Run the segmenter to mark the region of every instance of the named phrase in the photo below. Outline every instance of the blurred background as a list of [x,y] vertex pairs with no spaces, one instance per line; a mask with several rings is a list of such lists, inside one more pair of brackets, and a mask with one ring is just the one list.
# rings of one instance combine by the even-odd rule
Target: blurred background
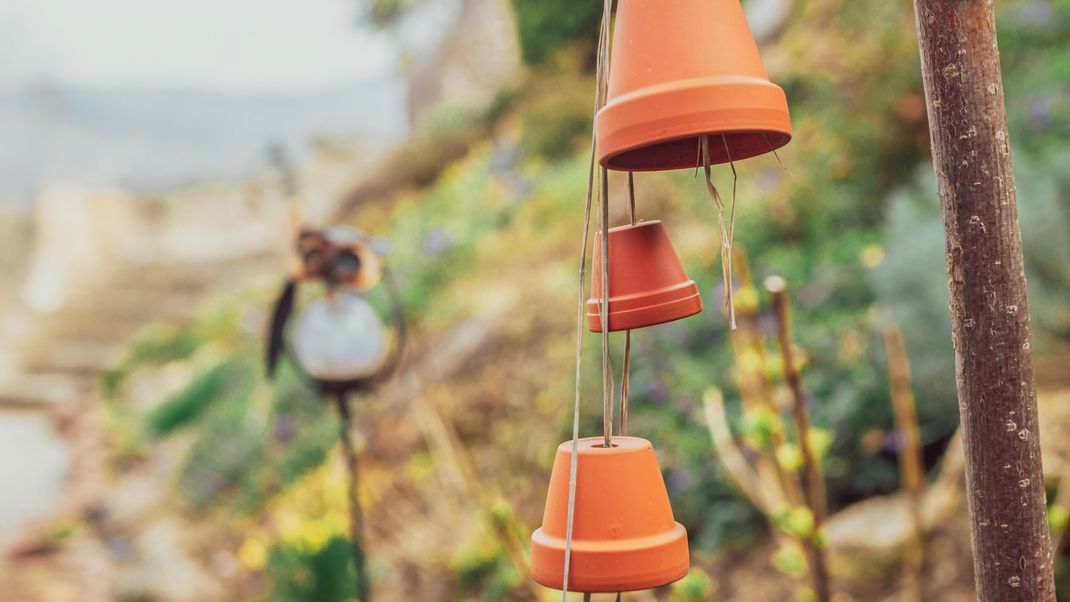
[[[595,44],[602,3],[596,0],[196,0],[0,1],[0,601],[338,601],[355,599],[347,523],[345,474],[332,407],[285,362],[274,385],[264,377],[262,344],[271,302],[288,272],[295,228],[349,223],[385,241],[412,332],[405,365],[393,381],[354,401],[368,568],[378,600],[551,600],[527,575],[528,536],[539,523],[555,447],[570,436],[577,269],[590,138]],[[791,294],[795,343],[826,478],[829,512],[824,536],[835,600],[862,600],[973,599],[942,237],[910,3],[839,0],[748,0],[743,2],[771,78],[787,91],[796,137],[779,155],[739,162],[736,250],[741,329],[730,336],[723,313],[717,222],[703,182],[689,171],[636,176],[639,218],[663,220],[708,309],[693,318],[634,333],[629,432],[654,441],[677,519],[689,530],[693,568],[686,579],[662,590],[624,595],[625,600],[789,600],[809,581],[804,551],[814,517],[762,507],[740,479],[740,466],[799,469],[789,419],[766,277],[782,275]],[[1069,505],[1070,335],[1070,0],[1000,1],[998,24],[1027,267],[1052,528],[1060,540]],[[909,358],[925,482],[904,489],[905,434],[913,425],[896,422],[888,370]],[[600,368],[591,358],[584,372],[583,434],[600,434]],[[626,181],[614,173],[609,180],[614,223],[626,222]],[[731,187],[731,171],[719,166],[713,176],[723,193]],[[381,286],[366,297],[388,316]],[[901,331],[907,356],[885,345]],[[599,339],[587,336],[587,358],[599,357]],[[754,399],[754,382],[765,383],[768,405]],[[1069,578],[1059,547],[1058,581]]]

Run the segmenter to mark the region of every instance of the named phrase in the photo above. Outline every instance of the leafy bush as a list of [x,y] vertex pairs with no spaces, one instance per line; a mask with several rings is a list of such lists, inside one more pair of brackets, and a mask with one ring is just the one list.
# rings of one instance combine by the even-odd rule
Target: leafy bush
[[540,63],[552,56],[559,49],[570,44],[578,39],[586,38],[586,44],[593,48],[597,41],[598,27],[603,9],[602,1],[594,0],[511,0],[516,16],[518,38],[520,42],[523,61],[532,65]]
[[[910,357],[917,395],[924,403],[918,404],[924,436],[931,437],[954,430],[958,422],[948,293],[942,221],[931,168],[926,167],[894,197],[890,208],[885,237],[886,261],[873,275],[873,284],[890,319],[902,329]],[[1063,168],[1069,156],[1063,149],[1037,157],[1020,152],[1015,156],[1020,222],[1036,353],[1042,353],[1053,344],[1070,340],[1070,314],[1065,301],[1070,295],[1070,269],[1062,259],[1070,254],[1070,243],[1064,233],[1070,228],[1070,215],[1063,200],[1070,194],[1070,177]]]
[[186,387],[152,410],[145,420],[149,435],[153,437],[162,437],[195,419],[214,402],[221,398],[232,383],[237,368],[233,361],[219,363],[193,379]]
[[295,546],[276,546],[271,548],[268,554],[267,571],[271,578],[271,592],[267,599],[270,602],[347,602],[356,598],[356,580],[352,562],[352,551],[348,540],[341,536],[334,536],[320,549],[311,551]]
[[573,53],[561,53],[557,56],[555,65],[541,68],[526,88],[524,96],[515,109],[520,116],[521,128],[519,146],[526,156],[559,160],[589,147],[591,134],[593,105],[591,95],[594,89],[594,79],[580,72]]

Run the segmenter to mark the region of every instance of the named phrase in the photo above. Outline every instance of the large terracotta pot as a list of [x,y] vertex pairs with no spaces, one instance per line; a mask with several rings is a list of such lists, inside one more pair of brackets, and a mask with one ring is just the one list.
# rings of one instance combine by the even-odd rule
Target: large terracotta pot
[[[689,279],[661,221],[653,220],[609,229],[609,331],[617,331],[641,328],[688,317],[702,311],[702,301],[695,282]],[[601,333],[602,257],[601,232],[595,239],[592,282],[592,298],[587,301],[587,317],[589,330]]]
[[[578,440],[574,525],[568,590],[580,592],[617,592],[660,587],[686,576],[689,569],[689,554],[686,530],[674,518],[653,447],[649,441],[634,437],[615,437],[611,448],[605,448],[602,436]],[[557,589],[562,588],[572,441],[559,445],[552,471],[542,526],[532,534],[532,574],[537,583]]]
[[619,0],[612,49],[608,101],[596,118],[599,160],[603,166],[614,170],[659,171],[700,166],[699,143],[702,135],[708,135],[712,164],[739,160],[773,151],[791,140],[791,128],[786,98],[782,89],[770,82],[738,0]]

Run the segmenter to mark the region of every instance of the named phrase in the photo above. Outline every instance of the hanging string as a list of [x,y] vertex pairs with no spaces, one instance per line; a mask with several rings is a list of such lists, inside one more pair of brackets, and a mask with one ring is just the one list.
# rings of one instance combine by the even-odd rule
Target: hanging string
[[722,134],[722,139],[726,155],[733,175],[732,190],[732,196],[730,208],[729,227],[729,233],[728,237],[730,249],[734,243],[734,230],[735,214],[737,193],[738,175],[731,155],[726,136]]
[[624,355],[622,371],[621,400],[621,410],[619,434],[623,436],[627,435],[628,415],[628,402],[630,378],[631,346],[631,340],[630,329],[625,332],[625,338]]
[[614,389],[609,344],[609,292],[610,288],[609,273],[609,249],[608,170],[601,166],[601,201],[600,218],[602,241],[601,249],[602,253],[601,297],[600,302],[601,336],[603,360],[603,431],[605,448],[612,448],[613,406],[613,393]]
[[629,209],[630,221],[633,226],[637,223],[636,201],[634,183],[634,172],[629,171],[628,174]]
[[[574,526],[576,489],[578,461],[579,417],[582,375],[582,348],[584,321],[586,264],[594,186],[594,171],[597,141],[592,124],[592,138],[586,195],[585,213],[578,278],[578,286],[575,383],[569,485],[562,591],[562,602],[567,602],[568,588],[571,565],[571,549]],[[604,104],[607,90],[605,74],[607,68],[609,25],[612,0],[604,0],[603,12],[598,43],[598,57],[596,71],[596,92],[594,106],[595,115]],[[585,602],[589,602],[591,595],[585,594]]]
[[581,256],[578,280],[578,297],[575,372],[575,384],[568,503],[563,583],[562,588],[562,602],[566,602],[571,562],[571,544],[573,530],[578,458],[577,450],[579,435],[579,414],[581,394],[582,370],[582,349],[586,269],[586,257],[589,239],[593,191],[595,144],[592,139],[592,146],[587,188],[585,214],[581,247]]
[[[628,408],[630,377],[631,349],[631,329],[625,331],[625,337],[624,354],[622,370],[621,398],[620,427],[619,432],[622,437],[628,434]],[[634,178],[634,173],[629,171],[628,176],[629,206],[630,223],[634,226],[638,223],[636,208]]]
[[[611,284],[609,277],[609,230],[608,169],[600,165],[601,178],[600,196],[601,200],[602,262],[600,310],[603,365],[603,426],[604,444],[606,448],[612,447],[613,409],[613,398],[614,390],[612,366],[609,347],[609,297]],[[600,91],[599,105],[604,106],[608,93],[609,47],[610,24],[612,12],[612,0],[604,0],[599,65],[601,73],[597,74]]]
[[777,160],[781,168],[794,180],[795,178],[794,174],[790,169],[784,162],[779,155],[777,150],[769,139],[767,134],[763,132],[763,136],[770,150],[774,156]]
[[[702,161],[708,192],[717,210],[721,239],[721,254],[723,279],[725,290],[725,307],[728,313],[730,330],[736,330],[736,325],[732,278],[732,250],[731,229],[726,226],[724,218],[725,206],[723,201],[712,180],[711,160],[708,135],[702,135],[700,139]],[[733,220],[734,218],[734,201],[733,203]]]

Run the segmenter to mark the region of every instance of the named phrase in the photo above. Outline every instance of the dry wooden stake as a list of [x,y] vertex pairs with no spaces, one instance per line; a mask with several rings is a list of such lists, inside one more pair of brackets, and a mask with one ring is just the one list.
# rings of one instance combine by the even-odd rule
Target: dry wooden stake
[[808,561],[816,602],[828,602],[831,598],[826,558],[820,535],[827,516],[825,483],[820,463],[811,445],[810,426],[805,393],[802,386],[801,377],[794,355],[791,333],[790,311],[786,282],[780,276],[771,276],[765,280],[766,289],[772,294],[774,307],[777,318],[777,338],[782,357],[784,378],[791,392],[793,404],[793,412],[799,448],[803,463],[804,485],[807,504],[813,516],[813,534],[804,544],[809,556]]
[[884,335],[891,393],[896,429],[901,439],[898,452],[899,469],[902,487],[909,494],[912,525],[912,533],[907,545],[905,581],[906,588],[915,602],[921,602],[924,598],[925,568],[925,533],[922,512],[922,507],[925,484],[925,473],[914,397],[912,392],[909,362],[900,331],[892,325],[884,328]]

